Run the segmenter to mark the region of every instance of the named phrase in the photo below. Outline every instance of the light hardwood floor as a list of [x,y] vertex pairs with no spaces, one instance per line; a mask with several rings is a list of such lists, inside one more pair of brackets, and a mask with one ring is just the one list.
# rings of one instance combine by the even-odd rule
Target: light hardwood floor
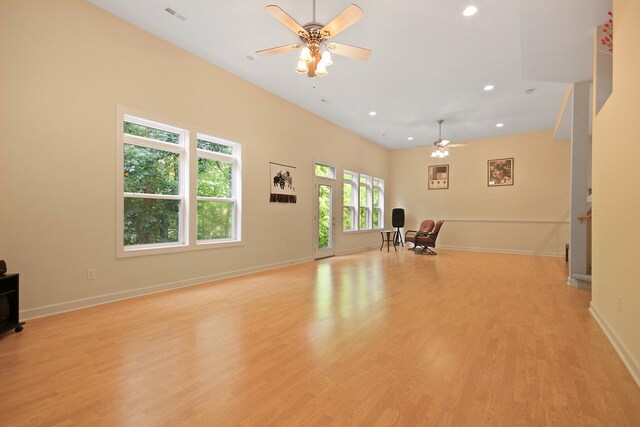
[[0,336],[0,426],[74,425],[134,426],[183,425],[196,426],[261,425],[288,426],[359,425],[363,426],[474,425],[640,426],[640,391],[588,310],[590,292],[567,287],[565,260],[557,258],[439,250],[437,257],[417,256],[403,249],[399,253],[371,251],[318,261],[29,321],[23,333]]

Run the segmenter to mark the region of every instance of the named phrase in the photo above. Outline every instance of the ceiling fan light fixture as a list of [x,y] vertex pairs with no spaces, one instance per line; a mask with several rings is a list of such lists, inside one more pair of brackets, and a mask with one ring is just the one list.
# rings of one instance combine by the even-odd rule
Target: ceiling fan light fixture
[[301,50],[301,53],[299,59],[299,61],[306,63],[310,63],[313,59],[309,47],[304,46]]
[[445,139],[446,140],[443,140],[439,143],[443,146],[445,146],[450,143],[450,141]]
[[308,68],[306,63],[304,61],[300,60],[299,60],[296,68],[295,69],[298,73],[303,74],[308,72]]
[[326,69],[325,64],[321,61],[320,61],[317,66],[316,70],[315,71],[315,75],[319,77],[326,76],[328,73]]
[[321,63],[323,63],[325,67],[329,67],[329,66],[333,65],[333,63],[330,52],[327,50],[325,50],[322,54],[321,59]]

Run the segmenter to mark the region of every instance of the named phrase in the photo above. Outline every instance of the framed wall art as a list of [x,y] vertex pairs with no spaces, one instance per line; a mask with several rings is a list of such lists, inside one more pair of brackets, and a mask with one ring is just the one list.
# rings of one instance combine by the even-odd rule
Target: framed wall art
[[513,185],[514,181],[514,158],[507,158],[503,159],[488,160],[488,187],[501,186],[506,186]]
[[296,167],[270,162],[270,178],[269,180],[271,188],[270,195],[270,202],[281,203],[297,203],[297,198],[295,188],[295,179]]
[[428,167],[428,190],[449,189],[449,164],[445,165],[434,165]]

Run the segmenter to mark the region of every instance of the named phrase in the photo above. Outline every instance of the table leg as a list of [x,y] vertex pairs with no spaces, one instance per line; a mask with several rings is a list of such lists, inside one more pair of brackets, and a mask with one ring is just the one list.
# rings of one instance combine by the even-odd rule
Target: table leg
[[381,233],[382,242],[381,246],[380,251],[382,251],[384,244],[384,234],[382,231]]

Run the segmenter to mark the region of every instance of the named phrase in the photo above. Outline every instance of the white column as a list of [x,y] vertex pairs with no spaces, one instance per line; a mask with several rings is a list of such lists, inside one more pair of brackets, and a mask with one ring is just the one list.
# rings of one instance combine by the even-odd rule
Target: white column
[[587,208],[587,192],[589,185],[589,173],[591,166],[591,137],[589,133],[590,97],[590,90],[591,82],[574,83],[570,104],[572,117],[571,124],[571,168],[570,191],[570,237],[569,270],[568,284],[576,287],[577,281],[573,278],[573,274],[587,274],[587,226],[585,222],[577,219],[578,216],[585,216]]

